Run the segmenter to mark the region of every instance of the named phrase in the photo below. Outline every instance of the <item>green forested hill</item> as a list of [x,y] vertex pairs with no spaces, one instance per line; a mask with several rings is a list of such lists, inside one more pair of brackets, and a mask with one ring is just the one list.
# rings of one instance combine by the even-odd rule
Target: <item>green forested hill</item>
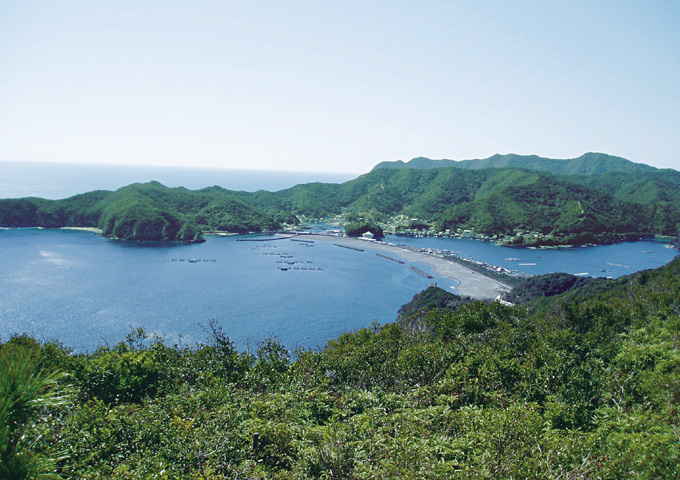
[[[162,340],[144,341],[145,333],[139,329],[115,346],[104,346],[88,354],[74,354],[60,344],[40,344],[26,336],[0,342],[0,408],[0,430],[0,477],[33,478],[54,472],[65,478],[141,478],[384,479],[388,478],[453,479],[519,478],[537,480],[592,478],[668,479],[680,477],[680,311],[680,259],[663,267],[553,295],[547,308],[506,307],[498,303],[470,302],[430,288],[405,307],[400,321],[345,333],[319,349],[292,352],[273,339],[264,339],[254,351],[239,352],[215,323],[205,328],[211,334],[203,345],[167,346]],[[560,290],[565,279],[546,280]]]
[[680,188],[680,172],[670,169],[666,169],[649,172],[611,172],[593,175],[564,176],[565,180],[607,193],[623,201],[646,204],[655,204],[680,208],[680,196],[678,192]]
[[[495,156],[483,164],[495,168],[378,168],[353,180],[340,184],[309,183],[276,192],[235,192],[216,186],[196,191],[179,188],[167,188],[156,182],[131,185],[114,192],[92,192],[63,200],[53,201],[35,198],[0,200],[0,226],[76,226],[101,227],[107,235],[130,240],[198,240],[202,231],[217,230],[235,232],[274,230],[285,224],[297,224],[299,218],[317,218],[344,215],[344,221],[377,222],[384,230],[427,229],[431,232],[472,230],[477,234],[505,236],[517,243],[559,244],[598,243],[657,234],[676,235],[680,227],[680,173],[673,170],[663,171],[601,154],[588,154],[572,161],[543,159],[539,157]],[[573,174],[561,175],[547,172],[550,168]],[[528,168],[501,168],[501,166],[520,164]],[[549,166],[556,162],[568,167],[558,169]],[[532,165],[542,165],[542,171],[527,169]],[[633,173],[624,170],[642,169]]]
[[[661,233],[676,234],[680,223],[680,209],[671,204],[652,201],[643,206],[618,199],[607,193],[548,174],[516,169],[497,169],[469,170],[454,168],[433,169],[378,169],[345,184],[319,187],[313,196],[299,195],[306,185],[290,191],[279,192],[283,196],[295,194],[300,202],[288,208],[301,208],[296,213],[309,210],[304,201],[316,202],[317,198],[323,197],[329,213],[339,213],[343,207],[351,214],[385,222],[398,214],[418,219],[420,223],[435,225],[438,230],[474,229],[476,233],[513,235],[520,231],[538,232],[552,237],[540,240],[544,243],[575,243],[612,241],[621,238]],[[666,190],[668,197],[680,199],[680,188]]]
[[458,161],[445,159],[439,160],[434,160],[423,157],[414,158],[408,162],[398,161],[388,161],[379,163],[374,169],[390,168],[395,169],[411,168],[422,169],[450,167],[469,169],[502,168],[520,168],[546,172],[561,175],[587,175],[610,172],[648,172],[656,170],[655,168],[644,164],[635,163],[623,158],[605,154],[592,152],[573,159],[553,159],[532,155],[527,156],[512,154],[501,155],[497,154],[485,159],[464,160]]
[[[642,195],[638,203],[632,203],[634,186],[626,189],[630,192],[626,197],[621,196],[622,186],[615,192],[620,198],[606,191],[595,181],[592,186],[584,185],[586,177],[578,177],[579,182],[567,180],[571,178],[525,170],[500,168],[477,170],[450,168],[432,169],[378,169],[340,185],[302,185],[269,196],[278,199],[277,207],[290,210],[297,214],[313,211],[321,205],[327,214],[337,214],[343,209],[354,215],[385,222],[396,215],[404,215],[436,226],[440,229],[472,228],[479,233],[496,234],[512,234],[521,229],[556,235],[558,243],[579,234],[590,235],[592,241],[606,241],[605,234],[626,235],[642,235],[660,233],[673,234],[677,232],[680,221],[680,181],[677,186],[667,179],[662,196]],[[638,174],[625,174],[626,179],[632,180]]]
[[99,227],[105,235],[127,240],[178,241],[199,241],[203,230],[216,230],[241,233],[281,228],[283,222],[297,223],[297,218],[286,212],[271,209],[265,210],[242,201],[227,191],[191,191],[184,188],[169,188],[155,182],[144,184],[133,184],[113,192],[99,191],[76,196],[63,200],[48,200],[33,198],[0,200],[0,226],[79,227]]
[[557,243],[596,243],[628,236],[634,237],[651,233],[676,233],[680,218],[676,212],[670,213],[659,205],[639,205],[623,202],[609,195],[566,182],[539,176],[534,183],[506,187],[495,190],[471,202],[457,205],[438,216],[442,230],[462,225],[472,228],[477,232],[492,234],[501,233],[511,235],[519,230],[538,232],[551,237],[541,242],[548,243],[552,238]]

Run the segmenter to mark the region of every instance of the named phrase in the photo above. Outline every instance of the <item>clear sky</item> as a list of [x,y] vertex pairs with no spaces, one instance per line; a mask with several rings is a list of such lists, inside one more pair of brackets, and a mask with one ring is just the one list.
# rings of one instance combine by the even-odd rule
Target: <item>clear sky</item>
[[0,5],[0,160],[205,166],[247,169],[365,172],[378,162],[423,156],[455,159],[484,158],[496,153],[534,154],[555,158],[572,158],[589,151],[604,152],[660,167],[680,168],[680,1],[603,0],[465,1],[351,1],[227,1],[61,1],[1,0]]

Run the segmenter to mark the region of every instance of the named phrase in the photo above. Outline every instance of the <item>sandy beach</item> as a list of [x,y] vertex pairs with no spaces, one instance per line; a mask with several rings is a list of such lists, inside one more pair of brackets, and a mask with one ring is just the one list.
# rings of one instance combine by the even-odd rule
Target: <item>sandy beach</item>
[[60,227],[60,229],[65,230],[85,231],[97,234],[101,234],[103,233],[102,229],[93,227]]
[[397,257],[406,262],[417,262],[432,265],[438,274],[457,282],[456,290],[460,295],[472,297],[478,299],[495,299],[503,293],[509,291],[511,287],[491,278],[469,269],[457,263],[452,262],[434,254],[414,251],[400,247],[357,238],[328,236],[315,234],[303,234],[302,236],[307,236],[316,240],[333,242],[333,243],[385,253]]

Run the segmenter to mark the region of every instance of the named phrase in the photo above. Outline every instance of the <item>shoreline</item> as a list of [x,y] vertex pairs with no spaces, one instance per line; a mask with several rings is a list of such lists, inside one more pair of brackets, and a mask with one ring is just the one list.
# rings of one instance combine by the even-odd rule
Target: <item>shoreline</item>
[[370,240],[348,237],[339,237],[321,234],[305,233],[298,233],[299,237],[312,237],[321,241],[333,242],[353,247],[361,247],[368,250],[387,252],[397,255],[405,261],[421,263],[432,266],[437,274],[458,283],[455,288],[459,295],[482,300],[495,300],[504,293],[511,290],[511,287],[497,280],[472,270],[464,266],[433,254],[415,251],[395,245],[389,245]]
[[[67,230],[82,231],[89,232],[97,234],[102,234],[103,230],[99,228],[93,227],[59,227],[59,229],[63,230]],[[41,227],[36,227],[39,228]]]

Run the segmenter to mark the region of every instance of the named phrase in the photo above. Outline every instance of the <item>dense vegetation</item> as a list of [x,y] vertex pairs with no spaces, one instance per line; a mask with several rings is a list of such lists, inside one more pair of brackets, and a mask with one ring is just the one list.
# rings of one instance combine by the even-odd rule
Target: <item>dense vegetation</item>
[[564,177],[570,182],[577,183],[596,190],[607,193],[623,201],[645,204],[656,204],[680,209],[680,197],[676,194],[680,186],[680,172],[669,169],[647,172],[626,173],[620,172],[610,172],[592,175],[581,175]]
[[592,285],[594,283],[606,281],[601,278],[581,277],[565,273],[551,273],[549,274],[520,278],[514,281],[513,289],[502,297],[506,300],[514,304],[525,303],[538,298],[549,297],[561,294],[570,290]]
[[221,231],[241,233],[280,229],[285,222],[297,223],[297,218],[292,214],[274,209],[261,209],[247,203],[224,191],[207,189],[200,191],[191,191],[184,188],[169,188],[155,182],[144,184],[133,184],[113,192],[97,191],[55,201],[33,198],[0,200],[0,225],[16,227],[29,226],[50,227],[93,227],[102,229],[104,235],[127,240],[172,241],[201,241],[203,231]]
[[462,296],[448,292],[438,287],[434,284],[421,292],[415,295],[411,301],[401,307],[398,311],[397,322],[410,322],[418,319],[419,315],[434,309],[439,309],[454,310],[466,303],[471,303],[475,301],[472,297]]
[[164,187],[156,182],[131,185],[114,192],[93,192],[57,201],[33,198],[0,200],[0,226],[81,226],[102,228],[106,235],[130,240],[167,240],[198,241],[203,231],[254,232],[276,230],[305,218],[336,217],[338,221],[375,225],[386,231],[421,231],[454,233],[469,230],[479,235],[498,236],[508,243],[531,245],[605,243],[661,234],[674,236],[680,229],[680,173],[673,170],[660,171],[648,166],[601,154],[587,154],[571,161],[543,159],[539,157],[497,156],[482,161],[458,162],[455,167],[430,168],[446,161],[408,162],[424,168],[378,168],[353,180],[340,184],[310,183],[275,192],[234,192],[216,186],[196,191]]
[[[382,479],[387,478],[476,479],[679,478],[680,469],[680,259],[666,266],[590,287],[586,284],[543,299],[543,313],[533,315],[530,303],[514,307],[453,299],[432,289],[404,308],[399,321],[344,334],[317,351],[289,351],[274,340],[264,340],[255,352],[238,352],[215,322],[207,326],[210,335],[205,344],[189,347],[144,340],[144,331],[134,331],[124,342],[86,354],[69,354],[69,350],[53,343],[40,345],[28,337],[14,337],[0,346],[0,457],[6,479],[16,472],[55,473],[65,478],[286,478]],[[565,279],[550,281],[561,289]]]

